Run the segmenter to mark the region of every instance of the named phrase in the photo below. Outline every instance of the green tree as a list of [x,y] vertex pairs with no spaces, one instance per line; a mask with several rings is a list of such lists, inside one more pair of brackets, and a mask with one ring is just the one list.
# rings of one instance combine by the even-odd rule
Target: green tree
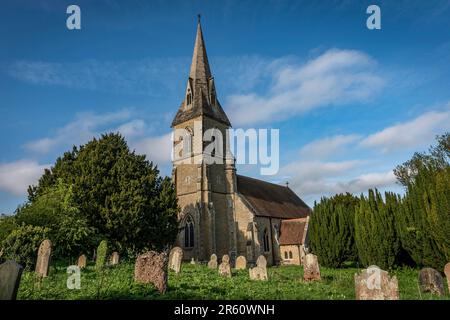
[[395,173],[398,179],[406,188],[406,194],[402,202],[402,208],[397,217],[397,229],[401,239],[402,246],[419,266],[431,266],[440,270],[450,259],[450,205],[450,133],[446,134],[437,137],[437,144],[429,149],[429,153],[417,153],[409,160],[395,169]]
[[354,237],[354,219],[355,209],[359,203],[359,199],[348,193],[336,195],[330,198],[322,198],[320,203],[315,203],[313,213],[311,216],[309,228],[309,239],[311,248],[319,257],[321,265],[331,267],[340,267],[344,261],[355,261],[357,254]]
[[77,216],[86,220],[88,226],[94,228],[97,232],[99,237],[106,238],[112,247],[122,251],[137,252],[149,249],[161,250],[172,244],[176,238],[178,221],[177,220],[179,210],[173,185],[169,179],[164,179],[159,176],[159,170],[142,155],[138,155],[130,151],[123,137],[118,134],[105,134],[99,139],[94,139],[85,145],[73,149],[57,159],[55,165],[40,178],[38,185],[29,188],[29,199],[32,204],[60,180],[65,184],[70,186],[73,193],[73,203],[79,212]]
[[14,260],[28,269],[32,269],[35,265],[37,257],[37,253],[40,243],[47,238],[49,229],[43,227],[27,225],[22,225],[11,232],[2,243],[4,252],[3,255],[8,259]]
[[1,215],[0,218],[0,246],[1,248],[1,244],[12,231],[16,228],[17,228],[17,224],[15,218],[16,217],[12,215],[10,216],[5,215]]
[[355,213],[355,238],[359,259],[364,266],[376,265],[384,269],[389,269],[398,264],[398,258],[400,251],[400,243],[395,226],[395,213],[399,206],[399,200],[397,195],[390,193],[385,193],[386,202],[384,202],[380,192],[369,189],[368,197],[361,196],[360,204]]
[[73,257],[78,255],[89,248],[96,242],[95,229],[89,226],[86,217],[80,214],[80,211],[74,202],[73,197],[72,187],[62,182],[62,179],[58,179],[55,185],[49,186],[46,193],[42,193],[31,202],[18,209],[16,214],[15,219],[18,224],[46,227],[48,230],[48,237],[52,240],[54,247],[54,258],[62,258]]

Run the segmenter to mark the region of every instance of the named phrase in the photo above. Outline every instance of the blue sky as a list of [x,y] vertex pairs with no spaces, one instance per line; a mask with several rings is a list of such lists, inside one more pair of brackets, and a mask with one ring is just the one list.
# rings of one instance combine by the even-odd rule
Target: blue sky
[[[280,172],[276,175],[262,178],[274,182],[289,181],[292,188],[310,204],[319,197],[346,191],[358,194],[371,187],[402,192],[391,171],[394,167],[411,157],[413,151],[424,151],[434,140],[434,136],[450,129],[450,1],[134,1],[30,1],[16,0],[0,2],[0,213],[10,213],[26,199],[26,186],[35,183],[46,167],[65,151],[107,131],[121,131],[132,148],[157,162],[163,174],[170,174],[170,123],[183,98],[195,36],[197,13],[202,13],[202,26],[219,99],[235,128],[280,128]],[[368,30],[366,9],[372,3],[381,7],[382,30]],[[72,3],[81,7],[81,30],[68,30],[66,9]],[[258,177],[258,168],[246,165],[238,168],[239,173]]]

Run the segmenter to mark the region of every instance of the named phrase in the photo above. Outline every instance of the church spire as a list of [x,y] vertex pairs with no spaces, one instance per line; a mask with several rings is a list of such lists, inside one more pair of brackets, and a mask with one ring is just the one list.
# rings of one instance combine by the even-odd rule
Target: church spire
[[206,83],[211,77],[211,73],[208,60],[202,31],[200,19],[200,15],[198,15],[198,20],[196,36],[191,66],[190,71],[190,78],[196,81],[200,81]]
[[222,123],[229,127],[231,125],[217,98],[214,81],[211,72],[208,59],[200,21],[200,15],[198,15],[198,19],[196,36],[194,48],[187,86],[184,99],[172,123],[172,127],[184,122],[200,116],[205,116]]

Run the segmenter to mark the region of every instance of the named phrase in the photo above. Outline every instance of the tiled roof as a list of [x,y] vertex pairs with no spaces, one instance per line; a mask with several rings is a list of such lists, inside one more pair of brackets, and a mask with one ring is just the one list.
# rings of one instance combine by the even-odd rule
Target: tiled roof
[[283,186],[252,178],[239,175],[237,175],[237,191],[244,197],[254,210],[257,216],[263,216],[286,219],[300,218],[304,218],[308,216],[311,210],[289,187]]
[[301,219],[296,219],[282,220],[281,224],[280,233],[280,237],[279,239],[280,245],[299,245],[303,244],[303,241],[306,223],[306,218],[299,218]]

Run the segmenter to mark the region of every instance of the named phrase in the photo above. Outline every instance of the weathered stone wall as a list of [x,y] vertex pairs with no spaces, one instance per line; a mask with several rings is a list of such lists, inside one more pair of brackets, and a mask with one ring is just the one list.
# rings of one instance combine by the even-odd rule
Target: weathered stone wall
[[[280,247],[281,263],[285,265],[301,265],[301,246],[297,245],[281,245]],[[291,259],[289,253],[291,252],[292,253],[292,257]]]
[[244,199],[238,194],[236,194],[234,199],[235,209],[237,236],[237,245],[238,255],[242,255],[246,257],[247,261],[250,263],[255,263],[258,256],[260,252],[260,245],[257,233],[254,224],[255,218],[253,213],[250,209],[246,204]]
[[[275,226],[278,226],[278,231],[281,221],[280,219],[272,218],[257,216],[255,219],[258,232],[258,237],[260,245],[260,254],[265,256],[267,260],[268,265],[274,265],[280,263],[281,258],[280,255],[280,250],[279,245],[276,240],[274,232]],[[269,251],[264,252],[263,238],[265,228],[267,229],[269,237]]]

